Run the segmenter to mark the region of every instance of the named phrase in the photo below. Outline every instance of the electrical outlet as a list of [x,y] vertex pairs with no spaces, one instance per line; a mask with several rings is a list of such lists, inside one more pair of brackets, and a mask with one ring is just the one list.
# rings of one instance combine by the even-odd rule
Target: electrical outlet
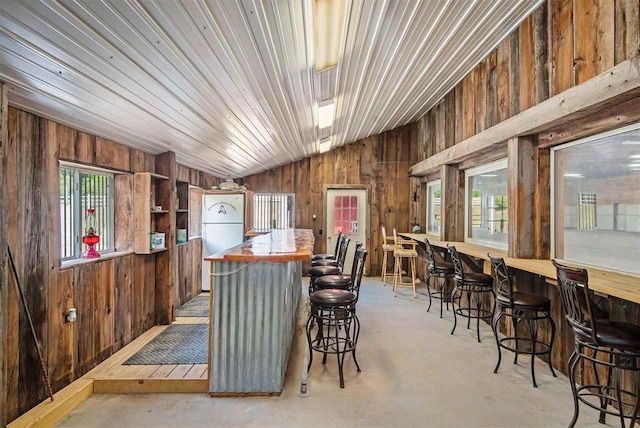
[[71,323],[76,321],[77,317],[77,312],[76,308],[70,308],[68,312],[64,315],[65,319],[65,323]]

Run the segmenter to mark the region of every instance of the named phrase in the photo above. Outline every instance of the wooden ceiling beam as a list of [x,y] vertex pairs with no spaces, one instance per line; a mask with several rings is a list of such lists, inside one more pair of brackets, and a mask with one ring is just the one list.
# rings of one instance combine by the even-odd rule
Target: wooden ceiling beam
[[502,144],[514,137],[539,134],[572,121],[591,115],[625,102],[640,95],[640,57],[622,62],[608,71],[586,82],[569,89],[449,148],[410,167],[410,176],[424,176],[438,169],[443,165],[455,164],[476,156],[498,144]]

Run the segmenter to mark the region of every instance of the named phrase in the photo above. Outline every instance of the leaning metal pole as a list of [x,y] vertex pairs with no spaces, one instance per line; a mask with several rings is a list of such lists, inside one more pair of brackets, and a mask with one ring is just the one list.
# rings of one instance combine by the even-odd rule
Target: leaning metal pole
[[32,336],[38,355],[41,368],[46,384],[48,395],[53,403],[54,398],[48,374],[43,358],[41,349],[35,330],[32,319],[24,293],[21,284],[11,251],[9,246],[7,246],[8,254],[10,262],[20,296],[29,324]]

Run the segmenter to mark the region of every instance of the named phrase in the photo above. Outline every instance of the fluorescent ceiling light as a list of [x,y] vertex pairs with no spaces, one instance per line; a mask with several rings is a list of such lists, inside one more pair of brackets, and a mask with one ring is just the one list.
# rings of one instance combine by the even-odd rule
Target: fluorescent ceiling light
[[339,61],[344,23],[347,0],[314,0],[314,11],[315,67],[317,72],[336,66]]
[[482,174],[479,176],[484,177],[497,177],[497,174]]
[[318,103],[318,117],[319,129],[323,129],[332,126],[334,118],[335,112],[335,103],[333,99],[328,99]]
[[321,140],[320,141],[320,145],[319,149],[320,153],[324,153],[330,150],[332,145],[332,138],[330,137],[328,137]]
[[640,155],[631,155],[630,158],[635,159],[640,159]]
[[576,173],[564,173],[564,177],[582,178],[583,176],[582,174]]
[[640,140],[627,140],[622,142],[623,145],[640,145]]

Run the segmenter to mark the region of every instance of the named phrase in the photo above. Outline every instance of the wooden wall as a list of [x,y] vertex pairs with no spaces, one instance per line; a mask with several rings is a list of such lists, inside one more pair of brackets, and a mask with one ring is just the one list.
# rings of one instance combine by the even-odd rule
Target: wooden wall
[[[495,125],[577,85],[581,84],[626,60],[637,60],[640,53],[640,2],[632,0],[548,0],[507,37],[453,89],[419,120],[419,142],[425,159],[443,151]],[[499,145],[457,165],[448,165],[439,172],[423,177],[423,181],[442,177],[446,168],[459,171],[502,157],[509,157],[510,200],[514,205],[510,212],[520,212],[520,218],[510,218],[510,255],[523,258],[550,258],[550,184],[549,147],[640,120],[640,97],[604,107],[602,111],[557,126],[540,134],[512,139],[505,145]],[[558,328],[552,358],[553,365],[565,373],[568,359],[573,350],[573,335],[565,319],[557,287],[528,272],[514,271],[516,289],[548,295],[552,302],[552,314]],[[606,297],[600,304],[612,314],[610,318],[640,324],[640,305],[613,297]],[[577,377],[582,383],[592,381],[592,367],[582,364]],[[449,213],[459,228],[463,227],[464,218]],[[540,336],[547,338],[551,335],[548,326],[541,325]],[[623,383],[633,391],[631,377],[626,375]],[[510,331],[504,324],[501,331]]]
[[6,248],[7,244],[6,195],[6,174],[3,160],[8,138],[7,126],[8,112],[8,90],[6,84],[0,82],[0,427],[4,427],[7,422],[7,410],[4,404],[4,397],[6,397],[8,373],[7,342],[8,327],[7,329],[8,289],[7,254]]
[[[14,255],[38,336],[41,341],[53,387],[57,391],[88,371],[156,323],[156,255],[135,255],[120,246],[116,250],[125,250],[125,255],[61,269],[59,259],[59,192],[58,161],[62,159],[127,172],[155,172],[156,156],[87,134],[14,108],[8,108],[8,137],[4,159],[7,187],[2,199],[7,205],[8,240]],[[18,300],[16,284],[11,277],[8,286],[8,339],[6,343],[8,362],[8,386],[6,408],[1,401],[10,421],[45,399],[45,388],[23,310]],[[185,301],[199,288],[200,276],[177,269],[175,290],[177,303]],[[115,209],[117,222],[126,222],[132,209],[131,180],[124,179],[119,185]],[[216,184],[218,179],[207,174],[178,165],[175,172],[178,177],[185,177],[197,186]],[[194,259],[201,242],[197,240],[180,247],[176,260],[192,266],[198,265]],[[71,306],[78,309],[77,322],[65,324],[63,316]],[[126,242],[126,238],[117,237],[115,242]]]
[[[408,168],[421,158],[417,150],[417,125],[412,124],[358,141],[266,172],[245,178],[243,183],[250,190],[257,192],[295,192],[296,227],[313,229],[316,241],[315,251],[321,253],[326,251],[325,234],[320,235],[320,230],[325,228],[323,208],[323,189],[329,184],[359,184],[369,186],[370,192],[370,209],[369,242],[367,246],[370,252],[369,274],[377,275],[380,271],[382,261],[380,225],[385,225],[389,234],[394,226],[400,231],[410,231],[412,220],[413,193],[410,188],[411,182],[408,176]],[[316,221],[311,220],[314,214],[318,217]]]
[[419,120],[421,132],[420,144],[424,146],[425,158],[442,151],[492,126],[576,85],[583,83],[625,60],[637,57],[640,52],[640,3],[636,0],[547,0],[504,40],[433,108]]

